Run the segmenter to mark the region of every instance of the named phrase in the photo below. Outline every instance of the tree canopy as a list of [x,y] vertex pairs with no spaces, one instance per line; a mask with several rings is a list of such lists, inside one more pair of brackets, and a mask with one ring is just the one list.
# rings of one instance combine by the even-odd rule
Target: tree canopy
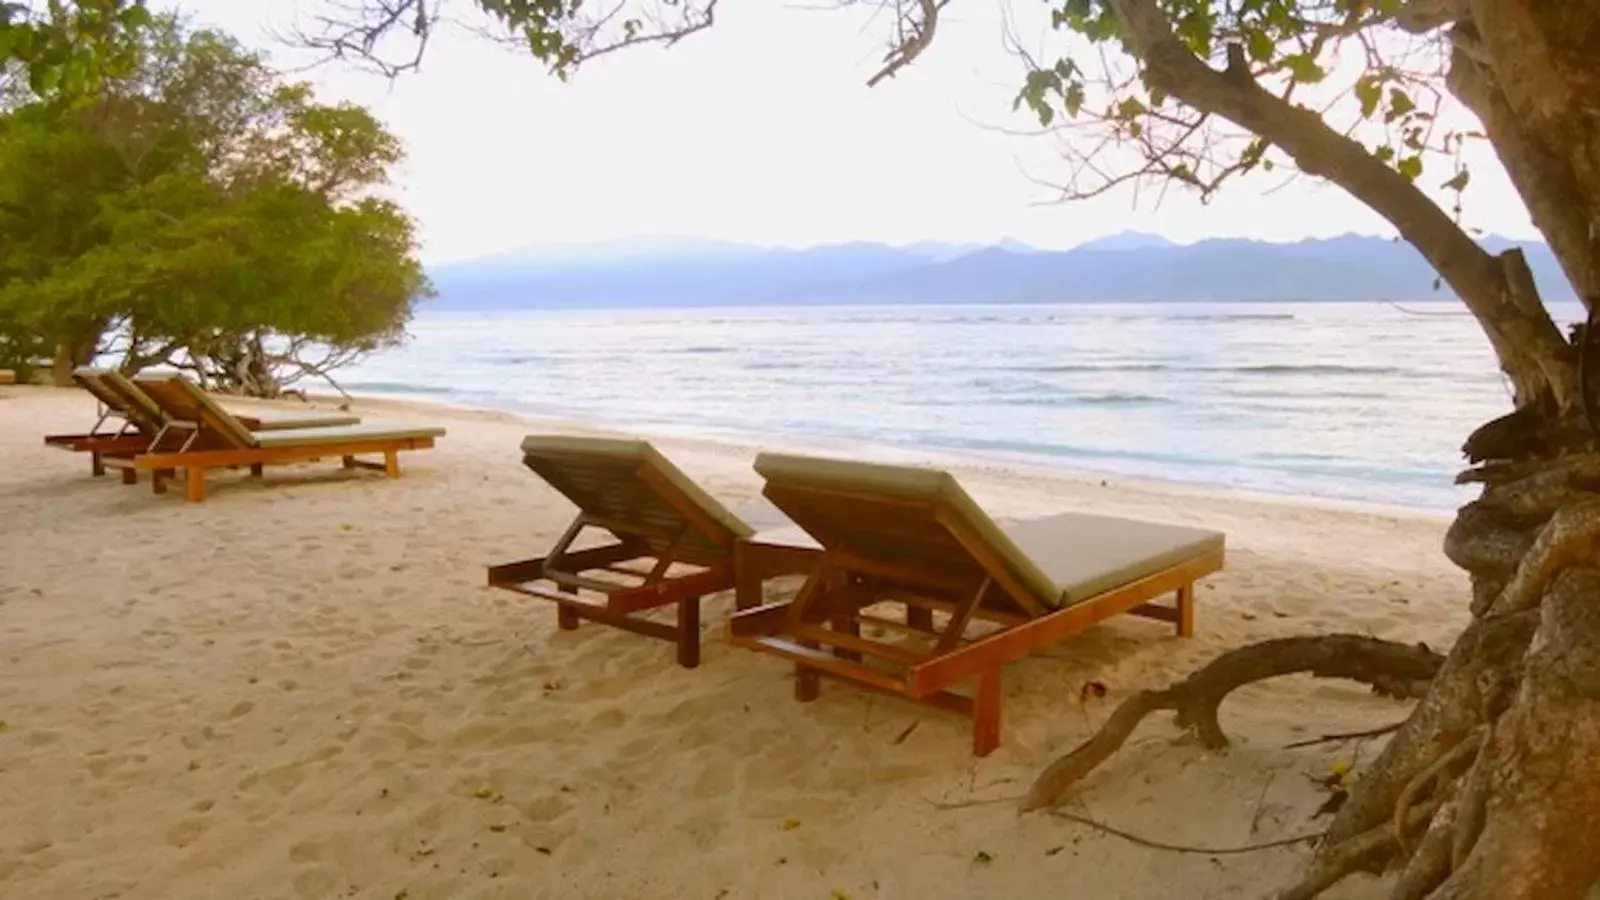
[[226,34],[187,30],[169,15],[136,32],[135,65],[122,72],[106,71],[83,91],[42,93],[33,90],[0,119],[0,319],[18,352],[57,356],[64,367],[110,351],[129,369],[165,362],[186,366],[216,386],[271,394],[298,375],[346,362],[401,335],[414,301],[427,292],[411,220],[397,205],[376,193],[403,154],[399,142],[361,107],[318,105],[305,85],[286,82]]

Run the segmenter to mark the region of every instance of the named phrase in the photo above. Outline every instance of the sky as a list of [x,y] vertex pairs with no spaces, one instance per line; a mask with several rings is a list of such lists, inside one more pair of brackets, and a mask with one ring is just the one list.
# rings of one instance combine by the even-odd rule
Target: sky
[[[1205,205],[1188,192],[1121,189],[1093,200],[1062,204],[1046,182],[1067,172],[1052,139],[1014,133],[1037,123],[1011,106],[1024,71],[1004,42],[1006,24],[994,0],[960,0],[947,9],[932,48],[914,65],[873,89],[865,86],[883,52],[888,22],[863,9],[841,11],[779,0],[731,0],[718,6],[718,25],[669,49],[639,48],[596,60],[563,84],[527,55],[500,48],[461,27],[439,34],[418,71],[395,80],[337,62],[301,70],[308,60],[280,37],[340,0],[188,0],[180,7],[202,25],[224,28],[318,88],[318,98],[367,104],[406,143],[409,157],[395,174],[394,193],[419,221],[423,261],[433,264],[490,255],[534,244],[591,242],[643,235],[693,236],[758,244],[797,246],[848,241],[989,243],[1006,238],[1055,249],[1126,230],[1153,232],[1183,243],[1217,236],[1289,240],[1349,233],[1392,234],[1386,223],[1338,189],[1304,177],[1269,176],[1238,183]],[[1472,151],[1467,223],[1516,238],[1534,235],[1528,216],[1486,147]],[[1031,44],[1043,35],[1034,0],[1015,0],[1011,27]]]

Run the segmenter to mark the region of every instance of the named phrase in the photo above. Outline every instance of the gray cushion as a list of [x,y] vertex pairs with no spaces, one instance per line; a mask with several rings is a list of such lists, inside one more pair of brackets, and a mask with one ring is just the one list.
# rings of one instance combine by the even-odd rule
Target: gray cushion
[[1055,584],[1060,593],[1060,605],[1071,605],[1192,559],[1224,549],[1225,535],[1214,531],[1079,513],[1063,513],[1041,518],[1000,523],[1003,530],[1023,553],[1033,560]]
[[256,445],[264,449],[305,446],[319,446],[337,444],[441,437],[447,432],[441,427],[416,425],[404,423],[367,422],[353,425],[264,431],[253,434]]
[[[526,461],[542,460],[557,466],[589,467],[585,464],[614,469],[617,463],[647,466],[679,492],[703,515],[727,531],[726,538],[748,538],[753,532],[751,527],[705,491],[647,441],[610,438],[557,435],[530,435],[523,440],[521,447]],[[602,510],[586,508],[593,498],[568,494],[568,499],[587,512],[626,515],[626,510]],[[642,484],[631,495],[635,497],[660,496],[654,487]],[[552,485],[562,490],[563,485]],[[668,507],[672,504],[662,498]]]

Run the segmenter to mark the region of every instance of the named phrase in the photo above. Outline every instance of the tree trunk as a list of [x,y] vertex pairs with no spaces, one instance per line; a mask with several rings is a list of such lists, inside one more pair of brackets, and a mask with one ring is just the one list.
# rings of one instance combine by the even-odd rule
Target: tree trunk
[[[1462,509],[1444,541],[1446,553],[1473,576],[1474,616],[1415,711],[1355,787],[1318,852],[1323,869],[1346,848],[1420,799],[1431,798],[1442,804],[1431,828],[1409,855],[1397,852],[1359,862],[1370,869],[1398,868],[1395,900],[1582,900],[1600,880],[1600,555],[1600,458],[1593,439],[1574,441],[1589,428],[1575,421],[1552,427],[1518,411],[1519,428],[1484,427],[1468,443],[1484,459],[1471,477],[1486,484],[1481,498]],[[1468,751],[1473,761],[1458,778],[1423,777],[1442,758]]]

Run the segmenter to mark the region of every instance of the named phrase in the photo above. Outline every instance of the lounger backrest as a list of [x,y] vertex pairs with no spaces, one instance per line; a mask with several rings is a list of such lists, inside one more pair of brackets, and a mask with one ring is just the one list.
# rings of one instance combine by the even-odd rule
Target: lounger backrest
[[135,384],[172,419],[197,425],[202,429],[210,442],[218,441],[237,448],[251,448],[256,446],[256,436],[242,423],[186,377],[180,374],[135,379]]
[[134,420],[159,428],[167,419],[159,406],[129,378],[120,371],[106,370],[101,374],[100,381],[106,390],[120,399],[124,405],[124,415]]
[[977,578],[986,576],[1013,598],[1020,593],[1033,600],[1035,608],[1050,608],[1060,603],[1060,591],[1055,582],[1019,549],[947,471],[780,454],[760,454],[754,467],[766,480],[764,495],[825,548],[912,570],[967,571]]
[[[142,426],[148,423],[148,419],[139,417],[139,410],[130,408],[130,404],[107,384],[108,370],[90,367],[77,367],[72,374],[73,382],[96,398],[98,402],[110,410]],[[157,416],[154,421],[159,422],[161,417]]]
[[607,527],[647,542],[654,551],[663,552],[683,535],[678,555],[684,561],[702,563],[726,561],[737,539],[751,536],[752,530],[646,442],[600,438],[536,435],[523,440],[524,463],[586,514],[595,517]]

